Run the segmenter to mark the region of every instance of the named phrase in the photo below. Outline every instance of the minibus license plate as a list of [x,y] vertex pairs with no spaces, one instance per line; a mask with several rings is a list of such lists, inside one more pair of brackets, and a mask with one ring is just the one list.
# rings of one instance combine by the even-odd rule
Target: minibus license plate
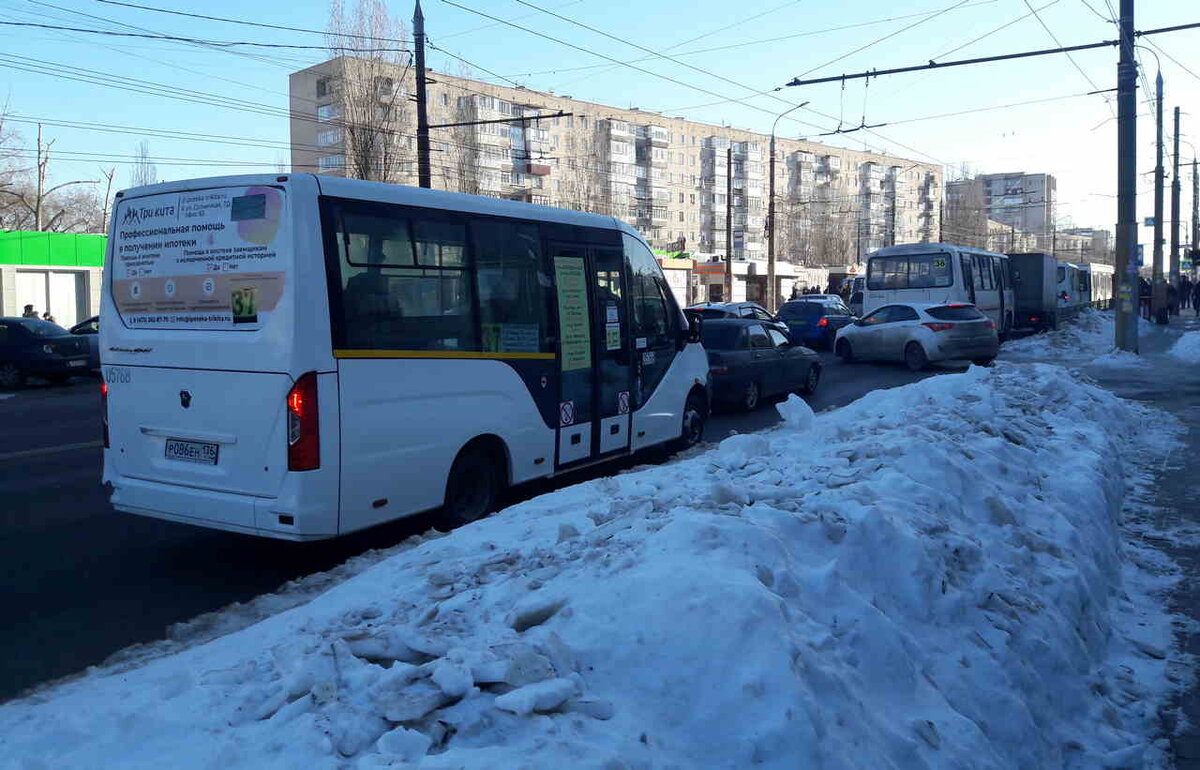
[[165,443],[165,457],[169,459],[190,462],[207,465],[216,465],[218,460],[218,445],[214,443],[206,443],[172,439],[167,439]]

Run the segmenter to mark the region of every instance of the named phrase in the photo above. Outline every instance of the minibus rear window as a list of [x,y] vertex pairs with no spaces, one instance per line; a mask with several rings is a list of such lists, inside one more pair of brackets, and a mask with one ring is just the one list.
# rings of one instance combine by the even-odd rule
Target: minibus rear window
[[870,290],[877,291],[949,287],[953,285],[953,275],[949,255],[942,253],[882,256],[871,258],[868,264],[867,286]]

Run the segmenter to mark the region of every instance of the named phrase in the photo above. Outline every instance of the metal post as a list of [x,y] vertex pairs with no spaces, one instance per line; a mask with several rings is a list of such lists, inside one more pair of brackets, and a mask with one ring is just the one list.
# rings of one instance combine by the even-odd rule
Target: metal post
[[768,224],[768,248],[767,261],[768,283],[766,296],[767,310],[774,313],[777,307],[776,287],[775,223],[775,176],[776,154],[776,137],[772,131],[769,144],[770,151],[769,168],[769,192],[767,220]]
[[1170,279],[1172,284],[1178,286],[1180,282],[1181,268],[1180,256],[1181,196],[1180,163],[1180,107],[1176,106],[1174,110],[1174,141],[1173,146],[1174,152],[1171,207],[1171,224]]
[[1193,272],[1198,267],[1197,260],[1200,260],[1200,177],[1197,173],[1197,159],[1193,158],[1193,199],[1191,244],[1193,263]]
[[1163,232],[1164,206],[1164,179],[1165,173],[1163,165],[1164,150],[1163,131],[1163,80],[1160,71],[1156,77],[1156,165],[1154,171],[1154,226],[1152,312],[1156,323],[1163,324],[1168,323],[1166,304],[1166,288],[1164,282],[1163,248],[1164,244]]
[[726,248],[725,281],[725,302],[733,302],[732,238],[732,144],[727,148],[726,215]]
[[1120,56],[1118,70],[1118,200],[1115,265],[1118,284],[1116,311],[1115,344],[1119,349],[1138,352],[1138,341],[1136,305],[1138,301],[1136,215],[1137,176],[1136,161],[1137,142],[1136,65],[1134,55],[1134,0],[1120,0],[1119,38]]
[[421,188],[431,188],[430,152],[425,59],[425,40],[424,17],[420,4],[420,0],[416,0],[413,22],[416,74],[417,142],[418,183]]

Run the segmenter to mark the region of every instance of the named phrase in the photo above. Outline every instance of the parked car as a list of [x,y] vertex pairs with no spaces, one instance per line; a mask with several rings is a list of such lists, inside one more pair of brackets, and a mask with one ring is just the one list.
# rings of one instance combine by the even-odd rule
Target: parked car
[[913,371],[924,369],[929,362],[949,360],[968,360],[980,365],[990,364],[998,354],[999,341],[994,322],[970,303],[897,303],[883,306],[840,330],[836,336],[835,351],[846,363],[856,360],[904,361]]
[[87,344],[89,355],[89,362],[88,367],[95,372],[100,369],[99,344],[99,317],[95,316],[77,324],[69,329],[70,334],[81,336]]
[[54,382],[65,382],[70,376],[87,372],[88,356],[86,343],[56,324],[38,319],[3,317],[0,321],[0,388],[12,389],[22,386],[29,376],[36,376]]
[[764,397],[794,392],[809,394],[814,392],[819,382],[821,365],[818,355],[812,350],[792,343],[783,333],[755,319],[706,319],[701,328],[702,342],[708,355],[714,402],[739,407],[748,411],[755,409]]
[[761,321],[767,327],[776,329],[785,334],[789,334],[787,325],[760,305],[753,302],[734,302],[730,303],[714,302],[694,304],[687,309],[703,319],[741,318]]
[[837,330],[851,323],[855,319],[848,307],[837,297],[829,299],[813,297],[809,298],[802,298],[790,301],[782,305],[777,317],[788,325],[789,336],[794,343],[815,348],[827,348],[832,349]]

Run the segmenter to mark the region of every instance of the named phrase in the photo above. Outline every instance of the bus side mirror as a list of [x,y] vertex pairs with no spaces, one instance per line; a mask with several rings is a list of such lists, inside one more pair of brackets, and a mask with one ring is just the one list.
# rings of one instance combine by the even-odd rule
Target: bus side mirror
[[697,343],[701,341],[701,319],[698,314],[686,313],[685,316],[687,320],[687,328],[684,335],[684,341],[689,344],[693,343]]

